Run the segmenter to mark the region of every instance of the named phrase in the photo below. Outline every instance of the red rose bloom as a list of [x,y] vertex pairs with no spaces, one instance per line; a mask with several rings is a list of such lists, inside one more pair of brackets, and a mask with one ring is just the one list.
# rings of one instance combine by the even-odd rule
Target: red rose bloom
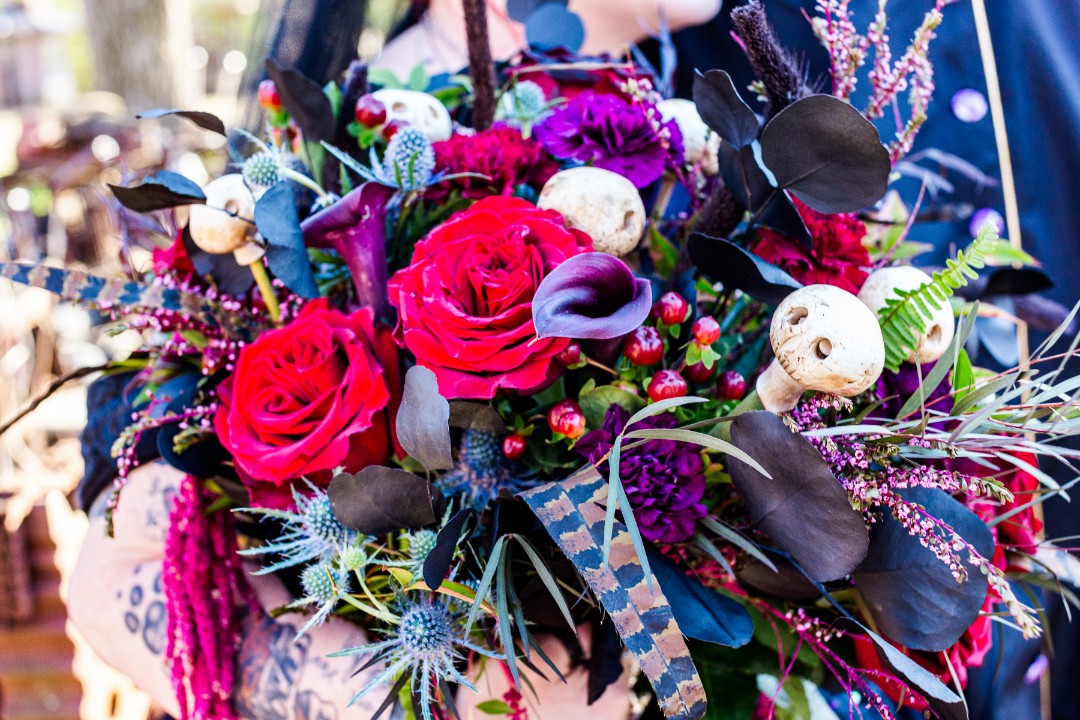
[[566,228],[559,213],[540,209],[519,198],[498,196],[485,198],[438,227],[416,245],[410,265],[396,273],[389,281],[389,300],[399,311],[399,330],[404,346],[425,366],[436,374],[441,394],[450,398],[491,399],[499,388],[533,392],[552,383],[564,368],[553,358],[571,342],[563,338],[537,339],[532,317],[532,299],[540,283],[549,272],[567,258],[591,249],[591,239],[584,233]]
[[329,482],[330,471],[339,466],[352,473],[372,464],[385,463],[391,456],[391,388],[396,392],[398,383],[397,353],[389,328],[376,328],[370,307],[347,315],[332,308],[325,299],[310,301],[289,325],[263,334],[240,352],[235,372],[218,390],[220,405],[214,423],[222,444],[230,451],[255,506],[280,507],[291,505],[291,482],[302,477],[322,486]]
[[812,248],[809,253],[799,244],[768,228],[758,229],[758,242],[753,252],[766,261],[776,265],[804,284],[827,284],[836,286],[854,294],[858,293],[868,274],[863,268],[870,265],[869,253],[861,242],[866,232],[865,225],[853,214],[840,214],[830,215],[818,213],[794,198],[794,203],[806,225],[812,238]]
[[460,189],[464,197],[477,199],[491,195],[511,195],[517,185],[526,184],[539,190],[560,167],[537,140],[523,137],[520,130],[505,126],[498,126],[472,135],[455,135],[446,141],[435,143],[436,170],[441,173],[473,173],[486,176],[482,178],[466,176],[448,180],[430,189],[426,196],[436,201],[453,189]]

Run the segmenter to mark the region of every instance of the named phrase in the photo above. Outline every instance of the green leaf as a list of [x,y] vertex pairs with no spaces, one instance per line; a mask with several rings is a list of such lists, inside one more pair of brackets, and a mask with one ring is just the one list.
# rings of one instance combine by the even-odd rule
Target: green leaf
[[695,403],[707,402],[708,399],[694,396],[685,396],[681,397],[665,399],[651,404],[635,413],[627,420],[626,427],[629,427],[640,421],[667,411],[673,408]]
[[664,277],[672,276],[678,261],[678,248],[656,228],[655,224],[650,224],[650,245],[653,252],[653,257],[658,274]]
[[644,399],[625,390],[609,385],[595,387],[595,381],[590,380],[579,395],[578,400],[586,419],[589,428],[599,428],[603,423],[607,411],[612,404],[617,405],[630,413],[634,413],[646,406]]
[[973,367],[970,358],[964,349],[961,349],[953,370],[952,382],[952,386],[954,393],[954,399],[959,402],[974,388],[975,378]]
[[1032,266],[1039,265],[1035,258],[1021,249],[1014,247],[1007,239],[995,238],[987,244],[985,251],[985,261],[988,266],[1011,266],[1015,265]]
[[342,105],[344,99],[340,88],[335,82],[331,81],[324,86],[323,91],[329,100],[334,116],[337,117],[341,111]]
[[184,329],[180,331],[181,336],[190,344],[199,349],[204,349],[208,346],[209,341],[205,334],[192,329]]
[[502,700],[493,699],[480,703],[475,706],[477,710],[485,714],[492,715],[506,715],[510,714],[511,710],[510,706]]
[[773,478],[759,463],[746,453],[730,443],[716,437],[690,430],[677,428],[669,429],[657,428],[632,431],[624,434],[625,439],[651,439],[680,441],[700,445],[736,457],[759,472],[767,478]]
[[370,68],[368,71],[368,80],[370,84],[380,86],[384,88],[401,89],[405,86],[392,71],[384,68]]
[[427,74],[423,63],[419,63],[411,70],[408,81],[408,89],[422,92],[426,90],[429,84],[429,78]]

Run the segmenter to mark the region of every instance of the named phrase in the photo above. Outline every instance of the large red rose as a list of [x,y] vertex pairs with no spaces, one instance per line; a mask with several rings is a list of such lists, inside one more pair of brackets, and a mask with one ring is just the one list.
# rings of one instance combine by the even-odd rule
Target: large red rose
[[289,325],[265,333],[240,351],[234,374],[218,389],[220,404],[214,423],[221,442],[231,453],[255,506],[282,507],[291,504],[291,482],[303,477],[321,486],[329,482],[330,471],[340,466],[351,472],[390,460],[392,444],[392,391],[397,395],[398,376],[397,351],[389,328],[376,328],[370,307],[345,315],[321,299],[310,302]]
[[566,228],[559,213],[540,209],[519,198],[498,196],[486,198],[454,216],[417,244],[410,265],[396,273],[389,281],[390,302],[398,309],[401,339],[420,364],[431,369],[437,376],[440,391],[445,397],[489,399],[501,388],[531,393],[554,381],[563,367],[552,359],[570,343],[562,338],[537,339],[532,317],[532,301],[535,291],[548,272],[568,258],[591,248],[591,239],[582,232]]

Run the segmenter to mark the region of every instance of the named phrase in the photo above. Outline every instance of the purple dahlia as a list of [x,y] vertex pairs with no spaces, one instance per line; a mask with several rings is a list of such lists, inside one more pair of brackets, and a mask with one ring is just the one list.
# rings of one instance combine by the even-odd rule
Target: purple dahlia
[[[696,521],[707,513],[702,500],[705,488],[705,465],[699,450],[691,444],[666,440],[649,440],[622,453],[620,464],[620,477],[643,537],[653,542],[672,543],[688,540],[693,536]],[[579,440],[574,448],[591,462],[597,462],[612,448],[615,438],[625,427],[630,414],[618,405],[612,405],[607,412],[602,427],[588,433]],[[672,413],[663,413],[635,423],[633,429],[672,428],[678,423]],[[599,466],[602,473],[608,473],[605,463]]]
[[553,113],[535,129],[535,135],[551,154],[560,158],[574,160],[614,172],[627,178],[640,190],[659,178],[669,164],[677,164],[674,159],[683,157],[682,136],[675,121],[663,122],[654,110],[654,120],[647,115],[647,106],[615,95],[587,92],[579,95]]

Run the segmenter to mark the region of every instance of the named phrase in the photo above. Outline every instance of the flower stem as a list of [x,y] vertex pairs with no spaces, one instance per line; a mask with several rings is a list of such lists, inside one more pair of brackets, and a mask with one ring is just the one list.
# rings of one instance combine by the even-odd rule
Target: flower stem
[[280,322],[281,315],[280,306],[268,275],[261,259],[248,266],[252,273],[261,295],[267,307],[267,310],[272,322],[276,323]]
[[313,191],[321,198],[328,198],[328,193],[312,179],[300,173],[288,168],[279,166],[278,169],[279,176],[297,183]]

